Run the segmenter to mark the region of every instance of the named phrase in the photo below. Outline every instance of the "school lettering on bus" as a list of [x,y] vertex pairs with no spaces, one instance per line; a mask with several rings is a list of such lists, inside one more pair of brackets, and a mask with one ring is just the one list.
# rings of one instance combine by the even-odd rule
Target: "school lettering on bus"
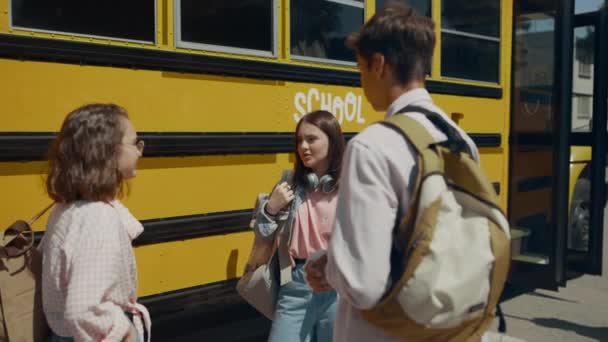
[[297,112],[293,114],[294,119],[297,123],[305,114],[314,110],[325,110],[331,112],[338,120],[341,125],[344,122],[355,122],[359,124],[365,124],[365,119],[362,115],[362,96],[357,95],[350,91],[343,96],[336,95],[329,92],[321,92],[315,88],[311,88],[306,92],[297,92],[294,97],[294,105]]

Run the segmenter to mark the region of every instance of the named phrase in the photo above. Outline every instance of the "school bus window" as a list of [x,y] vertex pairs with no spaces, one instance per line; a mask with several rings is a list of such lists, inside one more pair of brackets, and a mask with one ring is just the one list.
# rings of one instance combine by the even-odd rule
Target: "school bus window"
[[300,59],[316,61],[345,62],[353,65],[356,59],[354,53],[345,46],[345,40],[350,33],[359,29],[364,22],[364,0],[291,0],[290,25],[291,40],[290,44],[291,56]]
[[460,0],[442,0],[441,33],[441,58],[441,76],[495,83],[499,83],[500,41],[500,0],[482,0],[478,1]]
[[149,42],[155,42],[155,0],[108,0],[95,2],[78,0],[51,1],[45,0],[11,0],[11,24],[13,28],[20,28],[39,31],[64,33],[80,35],[138,41]]
[[204,1],[196,0],[177,0],[176,5],[176,30],[177,46],[197,49],[258,55],[274,56],[276,50],[275,45],[276,0],[208,0]]
[[426,16],[431,18],[431,0],[376,0],[376,9],[375,7],[376,12],[380,11],[386,4],[390,3],[399,2],[404,3],[408,5],[416,10],[418,14]]

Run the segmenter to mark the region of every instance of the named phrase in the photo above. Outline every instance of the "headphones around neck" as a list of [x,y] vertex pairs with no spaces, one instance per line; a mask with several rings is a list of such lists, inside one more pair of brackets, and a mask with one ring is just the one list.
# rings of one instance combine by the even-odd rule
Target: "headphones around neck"
[[334,190],[335,182],[332,176],[328,174],[324,175],[319,179],[315,173],[311,172],[306,175],[307,185],[310,190],[314,190],[318,189],[325,193],[329,193]]

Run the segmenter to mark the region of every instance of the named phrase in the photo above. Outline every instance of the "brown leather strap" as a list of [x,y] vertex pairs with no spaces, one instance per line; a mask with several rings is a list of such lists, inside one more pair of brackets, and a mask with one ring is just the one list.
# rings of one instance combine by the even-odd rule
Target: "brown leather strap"
[[[18,257],[24,254],[32,248],[33,248],[35,238],[34,231],[31,226],[31,225],[50,209],[55,203],[51,203],[51,204],[35,215],[28,221],[19,220],[14,223],[4,231],[2,238],[0,241],[0,257],[6,257],[13,258]],[[28,237],[23,236],[28,241],[27,245],[20,248],[10,245],[14,240],[20,236],[22,236],[27,233]]]
[[[4,235],[0,241],[0,258],[14,258],[22,255],[28,251],[33,247],[34,241],[34,232],[28,224],[24,221],[21,220],[16,222],[4,232]],[[24,235],[24,233],[28,233],[29,237],[25,238],[28,244],[19,248],[11,244],[19,237]]]
[[[17,257],[22,255],[32,248],[34,243],[34,232],[28,224],[24,221],[20,220],[16,222],[4,232],[4,236],[1,240],[0,257],[7,257],[12,258]],[[27,238],[28,244],[20,248],[11,245],[17,238],[24,235],[24,233],[28,233],[29,237]]]
[[53,202],[41,211],[35,215],[28,221],[27,220],[28,225],[30,225],[34,223],[36,221],[50,209],[54,206],[55,203]]
[[[5,244],[9,243],[12,239],[12,238],[17,236],[27,231],[31,230],[31,228],[29,224],[25,221],[21,220],[17,220],[10,226],[4,230],[3,237],[1,241],[4,245]],[[6,239],[10,237],[9,241]]]
[[0,247],[4,247],[9,245],[13,240],[22,234],[31,230],[30,226],[25,221],[21,220],[17,220],[2,233],[2,237],[0,240]]

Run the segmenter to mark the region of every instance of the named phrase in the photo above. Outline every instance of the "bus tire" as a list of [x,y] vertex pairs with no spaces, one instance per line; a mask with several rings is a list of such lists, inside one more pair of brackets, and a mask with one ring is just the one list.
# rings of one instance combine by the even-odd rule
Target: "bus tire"
[[590,197],[591,183],[589,178],[581,178],[576,181],[573,193],[570,208],[568,231],[568,248],[580,251],[587,251],[588,249],[590,221]]

